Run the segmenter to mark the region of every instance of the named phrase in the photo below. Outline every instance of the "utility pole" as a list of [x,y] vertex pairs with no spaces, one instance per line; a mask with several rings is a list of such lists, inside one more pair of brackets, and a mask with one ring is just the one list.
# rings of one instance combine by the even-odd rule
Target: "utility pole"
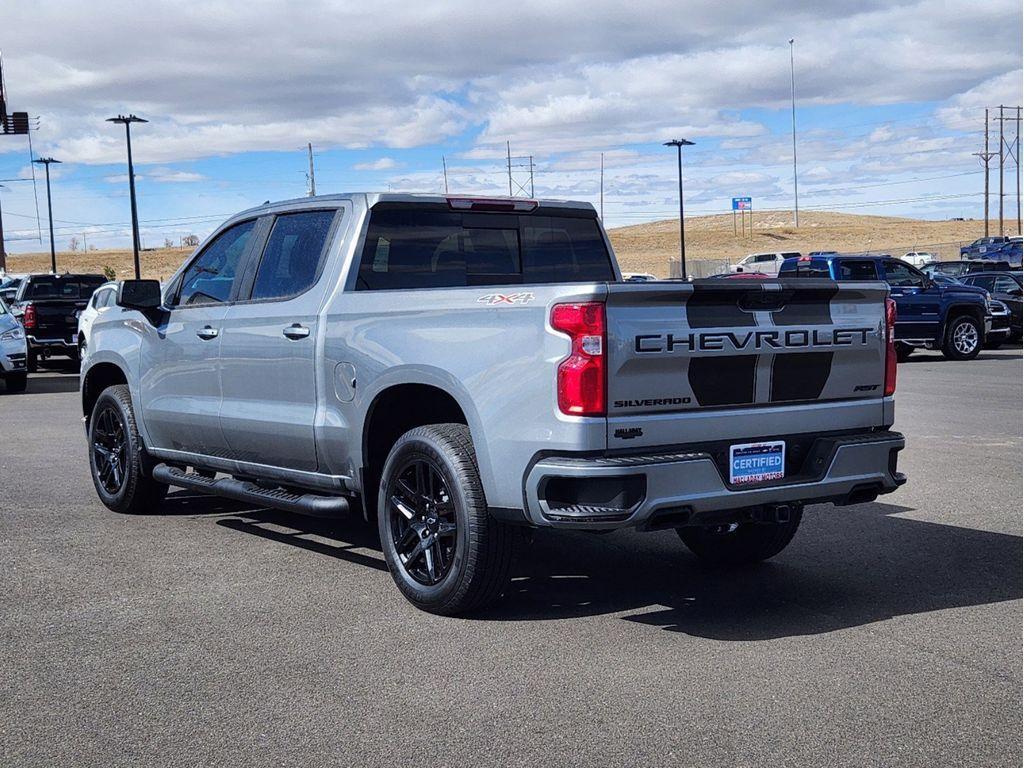
[[1015,159],[1016,173],[1017,214],[1017,219],[1018,235],[1022,235],[1021,200],[1020,136],[1022,113],[1021,105],[1017,107],[1015,143],[1016,147]]
[[[5,272],[6,270],[6,255],[3,227],[2,204],[2,198],[0,198],[0,273]],[[5,189],[4,185],[0,185],[0,190]]]
[[680,221],[680,266],[681,270],[680,274],[683,281],[687,280],[685,250],[684,208],[683,197],[682,172],[682,146],[694,146],[694,142],[684,139],[676,139],[664,143],[664,146],[673,146],[677,148],[678,164],[679,217]]
[[530,195],[531,199],[535,198],[534,181],[534,168],[533,157],[531,154],[529,157],[530,189]]
[[314,162],[311,143],[307,143],[308,155],[308,164],[309,168],[307,177],[308,183],[308,196],[313,198],[316,194]]
[[447,174],[446,159],[444,155],[442,155],[442,161],[444,184],[444,190],[447,195],[449,193],[448,176]]
[[1000,144],[999,149],[999,235],[1004,236],[1004,164],[1005,160],[1004,151],[1004,133],[1003,124],[1004,120],[1003,113],[1004,107],[1000,104],[999,109],[1000,135],[999,140]]
[[144,123],[148,121],[131,114],[127,116],[119,115],[115,118],[109,118],[107,122],[121,123],[125,124],[128,164],[131,212],[133,235],[133,248],[135,279],[140,279],[140,241],[135,188],[135,180],[132,156],[130,132],[131,123]]
[[510,147],[510,142],[508,141],[506,142],[507,148],[507,169],[508,173],[509,193],[509,197],[513,197],[512,183],[512,169]]
[[603,223],[604,219],[604,212],[603,208],[604,202],[604,154],[603,151],[600,155],[600,217]]
[[56,274],[56,266],[55,247],[54,232],[52,212],[52,203],[49,165],[55,163],[60,164],[61,161],[53,159],[51,156],[44,158],[38,158],[32,162],[44,165],[45,169],[47,194],[47,202],[49,222],[51,258],[51,272]]
[[989,161],[994,155],[989,149],[989,111],[986,107],[985,114],[985,129],[984,152],[974,153],[980,160],[984,167],[985,180],[984,183],[984,236],[989,238],[989,221],[990,217],[989,202]]
[[792,126],[793,165],[794,199],[794,227],[799,228],[798,186],[797,163],[796,117],[795,106],[795,73],[794,44],[795,38],[789,39],[791,58],[791,104]]

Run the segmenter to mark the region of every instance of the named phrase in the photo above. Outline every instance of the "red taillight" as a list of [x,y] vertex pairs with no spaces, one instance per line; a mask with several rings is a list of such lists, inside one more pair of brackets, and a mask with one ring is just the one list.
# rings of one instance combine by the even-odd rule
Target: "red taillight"
[[22,319],[22,324],[25,329],[35,329],[37,320],[36,314],[36,310],[33,304],[29,303],[24,307]]
[[605,305],[597,302],[574,304],[559,304],[552,307],[551,324],[555,330],[568,334],[572,340],[570,356],[560,363],[557,374],[558,407],[563,414],[578,416],[604,416],[606,411],[606,365],[605,356],[606,338]]
[[885,374],[885,381],[884,392],[885,396],[893,395],[896,389],[897,367],[897,357],[895,343],[895,328],[897,312],[896,303],[893,299],[887,297],[885,307],[886,339]]

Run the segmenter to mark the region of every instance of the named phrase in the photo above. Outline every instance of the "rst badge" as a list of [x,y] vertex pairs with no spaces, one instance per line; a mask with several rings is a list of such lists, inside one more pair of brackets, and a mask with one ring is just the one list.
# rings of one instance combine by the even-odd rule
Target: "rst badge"
[[476,301],[489,306],[498,305],[524,305],[534,300],[535,296],[532,292],[517,292],[519,293],[505,294],[494,293],[478,297]]

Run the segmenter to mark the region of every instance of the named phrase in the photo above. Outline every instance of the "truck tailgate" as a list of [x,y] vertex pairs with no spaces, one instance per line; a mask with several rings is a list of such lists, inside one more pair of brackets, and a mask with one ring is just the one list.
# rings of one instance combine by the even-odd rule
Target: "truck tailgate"
[[713,280],[683,283],[613,284],[607,298],[608,350],[608,447],[614,449],[675,445],[714,440],[868,428],[891,423],[891,406],[887,409],[883,398],[885,359],[885,299],[888,290],[884,283],[839,283],[829,280]]

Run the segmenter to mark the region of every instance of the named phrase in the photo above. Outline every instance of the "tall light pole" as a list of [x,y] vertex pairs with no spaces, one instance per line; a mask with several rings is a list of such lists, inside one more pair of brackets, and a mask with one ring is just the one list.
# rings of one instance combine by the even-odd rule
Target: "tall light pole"
[[55,163],[59,164],[62,162],[51,157],[33,159],[33,163],[44,164],[45,168],[47,195],[47,202],[49,222],[51,261],[51,273],[56,273],[56,266],[55,247],[50,180],[49,165]]
[[682,146],[694,146],[694,142],[684,139],[678,139],[664,142],[664,146],[677,147],[678,169],[679,213],[680,229],[680,254],[681,278],[685,281],[686,275],[684,212],[683,183],[682,170]]
[[793,162],[794,190],[794,217],[795,221],[794,226],[799,228],[798,186],[797,179],[797,154],[796,131],[795,88],[794,38],[789,39],[791,58],[791,103],[792,125]]
[[126,116],[120,115],[106,120],[109,122],[125,124],[126,136],[130,198],[133,236],[133,248],[135,279],[140,279],[140,260],[139,256],[140,244],[133,162],[131,145],[130,128],[130,123],[144,123],[149,122],[132,114]]

